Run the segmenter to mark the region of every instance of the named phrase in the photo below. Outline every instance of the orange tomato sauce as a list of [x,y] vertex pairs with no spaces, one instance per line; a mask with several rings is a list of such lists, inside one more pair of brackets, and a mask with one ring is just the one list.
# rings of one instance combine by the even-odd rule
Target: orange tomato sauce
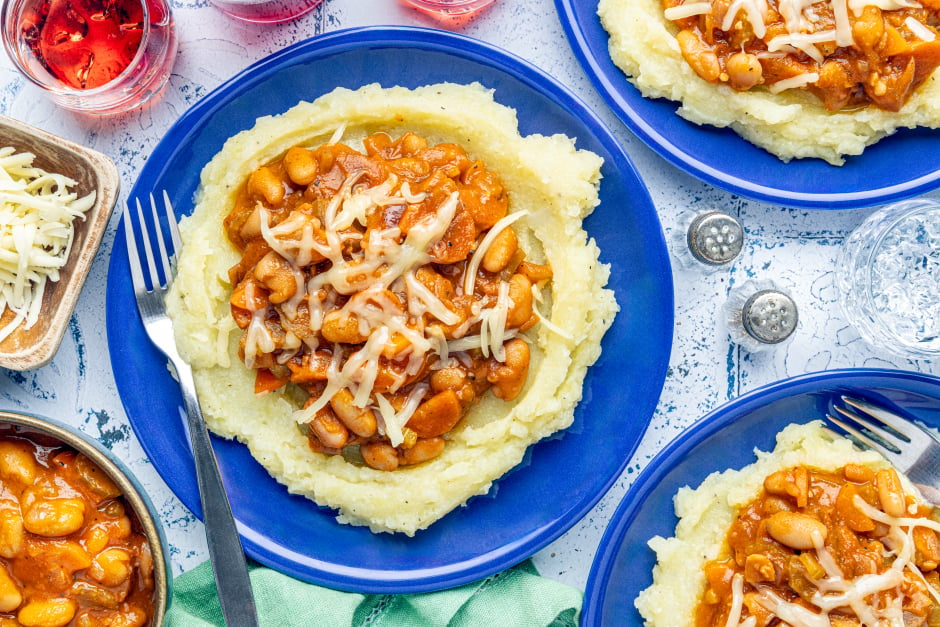
[[27,627],[90,627],[102,625],[137,627],[148,624],[153,614],[155,588],[151,550],[137,520],[113,481],[87,457],[61,445],[41,445],[26,437],[0,435],[0,625],[23,625]]
[[[758,0],[743,3],[736,0],[663,0],[663,7],[679,29],[677,39],[682,55],[699,76],[712,83],[724,84],[742,92],[762,84],[772,91],[801,87],[816,95],[830,111],[853,109],[870,105],[889,111],[899,111],[913,92],[940,66],[940,6],[937,0],[882,2],[886,9],[868,3],[842,0],[803,2],[795,0]],[[705,8],[693,15],[683,16],[683,6],[693,4]]]
[[931,509],[903,493],[897,473],[891,468],[875,472],[864,466],[850,465],[833,473],[799,466],[774,473],[765,479],[763,492],[737,514],[726,538],[724,556],[705,565],[707,587],[696,611],[696,627],[724,627],[733,613],[739,618],[735,625],[750,619],[754,627],[761,627],[796,622],[808,625],[819,618],[836,627],[849,627],[900,616],[905,626],[940,625],[940,579],[936,570],[940,561],[940,543]]

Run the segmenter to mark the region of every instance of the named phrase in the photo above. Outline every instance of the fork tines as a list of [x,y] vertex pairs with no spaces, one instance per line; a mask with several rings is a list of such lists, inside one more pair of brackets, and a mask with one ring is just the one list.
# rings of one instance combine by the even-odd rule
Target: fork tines
[[833,402],[831,406],[832,410],[827,416],[828,420],[842,429],[859,443],[880,453],[888,458],[900,458],[903,465],[914,462],[925,449],[936,446],[936,442],[925,430],[901,416],[869,402],[841,395],[841,403]]
[[[155,199],[152,192],[149,196],[150,202],[150,216],[146,217],[139,198],[135,199],[136,209],[136,221],[132,217],[132,211],[126,202],[123,211],[123,217],[125,224],[125,237],[130,258],[141,260],[141,263],[130,263],[131,274],[135,290],[152,291],[168,286],[172,279],[176,253],[181,248],[180,237],[174,210],[165,189],[163,195],[164,220],[167,224],[173,248],[172,252],[168,251],[162,235],[163,230]],[[155,261],[151,239],[156,241],[161,266],[162,278]],[[143,247],[143,256],[141,256],[134,230],[135,221],[140,231],[140,237]],[[146,283],[141,266],[145,263],[149,273],[149,289]],[[148,228],[148,220],[152,226]],[[150,235],[152,227],[154,234]]]

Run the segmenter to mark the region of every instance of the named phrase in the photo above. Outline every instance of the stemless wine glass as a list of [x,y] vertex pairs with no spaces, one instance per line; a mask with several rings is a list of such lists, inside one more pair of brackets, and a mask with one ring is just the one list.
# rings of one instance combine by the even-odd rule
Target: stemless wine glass
[[211,4],[229,16],[249,22],[264,24],[282,23],[299,17],[312,10],[322,3],[322,0],[210,0]]
[[168,79],[176,56],[177,44],[171,12],[167,0],[87,0],[80,4],[63,0],[4,0],[0,19],[4,47],[17,69],[29,80],[41,88],[60,106],[83,113],[110,114],[125,112],[138,107],[161,91]]
[[940,358],[940,203],[926,198],[889,205],[873,213],[846,239],[836,268],[836,281],[845,317],[869,344],[902,357],[932,359]]
[[446,18],[462,18],[469,17],[475,13],[492,4],[496,0],[402,0],[407,4],[422,10],[437,17]]

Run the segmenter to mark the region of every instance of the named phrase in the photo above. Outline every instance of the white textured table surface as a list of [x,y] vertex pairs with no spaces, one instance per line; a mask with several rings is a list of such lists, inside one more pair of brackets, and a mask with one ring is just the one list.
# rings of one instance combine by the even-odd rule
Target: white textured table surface
[[[658,408],[635,456],[613,488],[585,518],[534,557],[541,573],[584,590],[596,548],[611,515],[634,478],[656,452],[696,419],[727,400],[775,380],[807,372],[846,367],[894,367],[940,374],[938,365],[900,360],[866,346],[841,317],[833,283],[833,268],[843,238],[871,211],[806,211],[748,201],[706,185],[672,167],[645,147],[610,113],[581,70],[566,42],[552,0],[500,0],[477,18],[454,30],[492,43],[530,61],[560,80],[600,113],[629,152],[648,187],[660,217],[673,262],[677,321],[668,373]],[[128,190],[158,140],[183,111],[216,86],[251,63],[303,38],[347,27],[388,24],[436,27],[436,22],[394,0],[327,0],[319,9],[290,24],[272,26],[249,25],[230,20],[202,0],[172,0],[180,46],[170,83],[160,100],[139,111],[113,118],[86,117],[60,110],[16,73],[6,57],[0,57],[0,112],[97,149],[113,158],[122,174],[123,190]],[[108,262],[118,218],[115,214],[61,347],[51,365],[26,373],[0,370],[0,408],[31,411],[57,417],[100,439],[129,465],[147,489],[160,512],[170,541],[174,575],[190,568],[208,558],[201,524],[171,493],[150,464],[130,428],[115,387],[105,333],[105,297]],[[793,340],[766,352],[748,354],[731,343],[716,312],[727,299],[728,290],[750,279],[773,280],[790,291],[799,308],[800,322]],[[729,267],[711,273],[677,261],[683,217],[714,207],[737,216],[746,230],[745,250]]]

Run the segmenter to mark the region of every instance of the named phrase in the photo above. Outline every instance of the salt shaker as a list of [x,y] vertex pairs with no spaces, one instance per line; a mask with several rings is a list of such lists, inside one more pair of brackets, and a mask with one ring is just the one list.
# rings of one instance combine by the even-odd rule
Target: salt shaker
[[723,312],[732,341],[750,352],[757,352],[771,348],[788,340],[792,335],[798,323],[798,310],[795,302],[791,296],[771,281],[749,281],[731,292],[723,307]]
[[684,226],[675,236],[679,260],[687,267],[693,267],[707,272],[716,270],[727,265],[738,256],[743,247],[744,231],[738,220],[729,214],[716,210],[711,210],[680,218],[680,224]]

